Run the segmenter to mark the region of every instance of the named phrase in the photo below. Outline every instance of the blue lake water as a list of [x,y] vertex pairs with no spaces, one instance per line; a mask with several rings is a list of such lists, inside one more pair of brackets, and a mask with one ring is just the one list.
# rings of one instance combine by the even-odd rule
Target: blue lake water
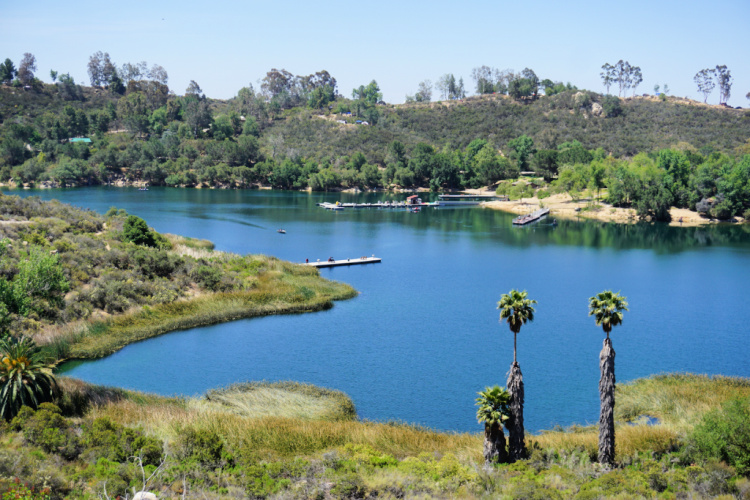
[[666,371],[750,376],[750,308],[746,302],[750,271],[750,227],[671,228],[661,224],[624,226],[593,222],[560,221],[556,228],[544,222],[532,227],[512,228],[511,215],[483,208],[427,209],[418,214],[385,210],[327,211],[314,205],[321,201],[372,201],[404,198],[385,194],[334,194],[153,188],[146,193],[130,188],[82,188],[76,189],[8,192],[56,199],[103,213],[112,205],[142,217],[157,230],[213,240],[217,249],[241,253],[264,253],[292,261],[377,255],[383,263],[321,270],[322,276],[352,284],[361,294],[352,300],[337,302],[332,310],[310,314],[258,318],[177,332],[131,345],[102,360],[66,365],[66,374],[96,383],[166,394],[196,395],[210,388],[248,380],[296,380],[341,390],[352,397],[362,418],[381,421],[398,420],[450,431],[480,431],[474,417],[476,392],[491,384],[504,384],[512,357],[513,337],[506,324],[498,323],[497,300],[512,288],[526,289],[538,302],[535,322],[527,324],[518,336],[518,355],[526,386],[525,425],[532,431],[576,423],[595,423],[598,418],[598,355],[604,335],[587,314],[587,298],[607,288],[622,292],[631,304],[623,324],[612,332],[618,383]]

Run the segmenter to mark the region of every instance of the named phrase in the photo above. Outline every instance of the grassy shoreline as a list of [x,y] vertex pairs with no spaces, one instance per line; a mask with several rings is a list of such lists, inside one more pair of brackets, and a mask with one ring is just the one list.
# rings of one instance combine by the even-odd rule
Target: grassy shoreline
[[310,298],[276,296],[263,290],[217,293],[176,302],[143,307],[137,310],[103,320],[92,321],[80,327],[60,333],[43,348],[60,363],[71,360],[97,359],[111,354],[129,344],[176,331],[242,319],[279,314],[296,314],[325,310],[333,307],[333,301],[355,297],[358,292],[348,285],[325,280],[327,291],[321,296],[316,295]]

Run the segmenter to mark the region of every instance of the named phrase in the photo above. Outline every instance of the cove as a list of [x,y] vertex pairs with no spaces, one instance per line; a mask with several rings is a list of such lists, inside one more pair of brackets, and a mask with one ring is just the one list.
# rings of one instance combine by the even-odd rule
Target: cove
[[559,221],[556,228],[544,222],[524,228],[511,227],[512,215],[483,208],[427,209],[418,214],[387,210],[326,211],[316,206],[317,202],[402,200],[406,195],[236,191],[152,188],[145,193],[132,188],[96,187],[58,190],[9,190],[4,193],[55,199],[103,213],[112,205],[142,217],[157,230],[212,240],[218,249],[241,253],[264,253],[300,263],[306,259],[351,258],[374,254],[384,260],[381,264],[321,269],[322,276],[352,284],[361,293],[357,298],[336,303],[331,310],[310,314],[258,318],[172,333],[128,346],[106,359],[65,365],[65,374],[95,383],[159,393],[193,395],[210,388],[248,380],[297,380],[340,390],[352,396],[361,418],[383,421],[396,420],[448,431],[480,431],[474,417],[476,392],[491,384],[504,384],[512,357],[513,337],[506,324],[498,323],[497,300],[512,288],[524,289],[538,302],[535,322],[525,325],[518,337],[518,356],[526,386],[526,426],[531,432],[559,425],[595,423],[598,417],[598,355],[604,335],[587,314],[587,298],[607,288],[623,293],[631,305],[622,325],[612,332],[618,383],[665,371],[750,376],[747,293],[750,276],[750,226],[673,227],[659,224],[616,225],[589,221]]

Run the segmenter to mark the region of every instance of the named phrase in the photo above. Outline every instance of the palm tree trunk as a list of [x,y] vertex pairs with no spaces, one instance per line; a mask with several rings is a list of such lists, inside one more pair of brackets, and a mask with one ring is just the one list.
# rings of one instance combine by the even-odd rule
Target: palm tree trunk
[[615,397],[615,352],[612,347],[611,339],[608,338],[604,340],[603,348],[600,354],[600,364],[601,376],[599,386],[601,405],[600,409],[599,430],[599,438],[598,459],[601,464],[613,465],[615,456],[615,430],[614,419]]
[[507,462],[508,458],[506,448],[506,440],[501,426],[497,423],[489,424],[485,422],[484,451],[485,465],[488,466],[495,464]]
[[509,431],[509,457],[512,462],[526,457],[523,414],[524,392],[523,377],[518,363],[514,362],[511,366],[507,384],[510,397],[510,402],[509,406],[510,414],[510,418],[506,425]]

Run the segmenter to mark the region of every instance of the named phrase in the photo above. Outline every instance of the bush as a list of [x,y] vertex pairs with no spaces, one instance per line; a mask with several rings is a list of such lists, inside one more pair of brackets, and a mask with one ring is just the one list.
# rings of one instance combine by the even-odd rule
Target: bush
[[750,399],[740,400],[735,399],[723,404],[721,410],[710,411],[695,428],[688,438],[684,453],[684,459],[688,462],[700,462],[705,463],[711,459],[721,460],[734,467],[739,475],[750,476]]
[[220,463],[223,459],[225,454],[223,442],[220,436],[214,432],[209,430],[199,430],[192,428],[187,428],[181,430],[175,444],[177,457],[183,460],[195,461],[203,465],[210,465],[214,466]]
[[156,240],[153,233],[149,228],[146,222],[141,218],[134,215],[129,215],[126,220],[123,226],[123,236],[125,240],[140,245],[153,247],[157,246]]

